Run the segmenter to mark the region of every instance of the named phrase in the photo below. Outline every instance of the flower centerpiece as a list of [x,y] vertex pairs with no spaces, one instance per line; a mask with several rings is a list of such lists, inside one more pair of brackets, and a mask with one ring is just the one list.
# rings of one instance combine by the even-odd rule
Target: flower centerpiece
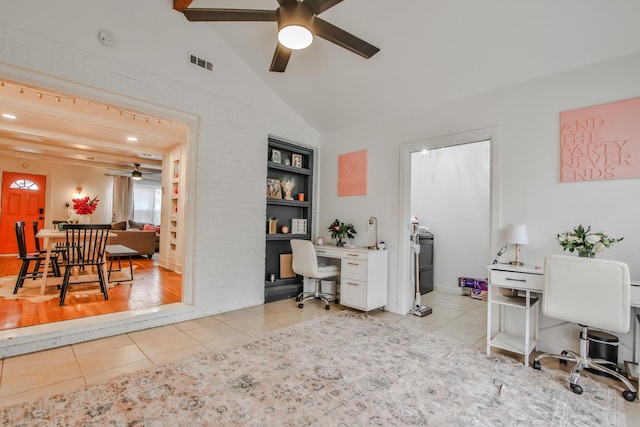
[[564,232],[557,235],[557,239],[563,249],[571,252],[578,251],[579,256],[584,257],[594,257],[595,253],[603,252],[605,248],[612,246],[615,243],[623,240],[623,237],[617,238],[609,236],[602,232],[591,232],[591,225],[586,228],[580,225],[574,228],[572,232]]
[[73,206],[73,211],[75,214],[76,218],[69,218],[75,222],[79,222],[83,218],[88,218],[88,216],[94,213],[98,206],[99,200],[96,195],[93,199],[88,196],[81,198],[76,198],[72,200]]
[[331,231],[331,239],[337,239],[336,246],[343,247],[345,243],[345,239],[349,238],[354,238],[357,233],[352,223],[346,224],[342,222],[337,219],[335,219],[333,223],[328,227],[328,231]]

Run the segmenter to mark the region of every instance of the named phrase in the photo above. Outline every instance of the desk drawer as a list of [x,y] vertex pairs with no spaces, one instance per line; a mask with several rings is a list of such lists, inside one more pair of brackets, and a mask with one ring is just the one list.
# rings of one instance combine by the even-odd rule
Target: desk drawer
[[315,246],[316,254],[319,257],[340,258],[342,258],[343,254],[341,250],[329,247]]
[[490,273],[490,285],[495,286],[501,286],[513,288],[534,290],[535,291],[542,291],[544,283],[543,275],[539,274],[533,274],[516,272],[493,270]]
[[366,283],[353,280],[346,279],[342,276],[340,290],[340,304],[342,305],[364,310],[366,309],[367,294],[367,287]]
[[350,258],[343,258],[341,262],[341,273],[340,273],[343,278],[350,279],[358,281],[366,282],[367,278],[367,260],[362,260]]

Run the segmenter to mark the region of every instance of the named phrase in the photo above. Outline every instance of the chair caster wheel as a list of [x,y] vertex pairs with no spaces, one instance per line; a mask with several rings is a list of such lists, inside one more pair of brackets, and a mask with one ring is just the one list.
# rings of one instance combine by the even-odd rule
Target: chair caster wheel
[[566,366],[569,363],[565,360],[561,359],[560,358],[559,363],[562,365]]
[[636,400],[636,396],[637,396],[636,392],[632,392],[628,390],[626,390],[622,392],[624,399],[631,402]]
[[295,299],[296,302],[299,302],[301,300],[300,296],[297,296]]
[[325,310],[330,310],[330,306],[328,303],[325,307]]
[[570,387],[575,394],[582,394],[583,392],[583,390],[581,386],[577,384],[570,384]]
[[298,303],[298,308],[301,308],[301,310],[304,306],[303,302],[302,304],[301,302],[299,305]]
[[537,370],[541,370],[541,365],[539,361],[534,361],[533,364],[533,368]]

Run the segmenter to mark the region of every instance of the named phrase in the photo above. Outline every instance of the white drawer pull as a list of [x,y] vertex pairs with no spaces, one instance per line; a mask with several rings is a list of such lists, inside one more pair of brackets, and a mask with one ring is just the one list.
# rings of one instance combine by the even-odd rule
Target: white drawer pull
[[524,279],[516,279],[507,277],[506,280],[510,281],[525,282],[528,280]]

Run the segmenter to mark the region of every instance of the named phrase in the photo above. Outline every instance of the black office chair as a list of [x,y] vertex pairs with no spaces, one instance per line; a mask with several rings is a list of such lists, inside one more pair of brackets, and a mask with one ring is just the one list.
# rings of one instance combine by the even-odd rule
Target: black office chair
[[[27,250],[25,228],[25,222],[21,221],[15,223],[15,230],[19,253],[18,258],[23,261],[19,272],[13,294],[17,294],[19,288],[23,286],[25,278],[29,277],[34,279],[40,277],[42,273],[40,272],[38,267],[45,259],[46,254],[36,253],[28,253]],[[54,277],[60,277],[60,272],[57,255],[51,254],[50,259],[51,265]],[[36,262],[36,267],[33,271],[29,272],[29,269],[31,262]]]

